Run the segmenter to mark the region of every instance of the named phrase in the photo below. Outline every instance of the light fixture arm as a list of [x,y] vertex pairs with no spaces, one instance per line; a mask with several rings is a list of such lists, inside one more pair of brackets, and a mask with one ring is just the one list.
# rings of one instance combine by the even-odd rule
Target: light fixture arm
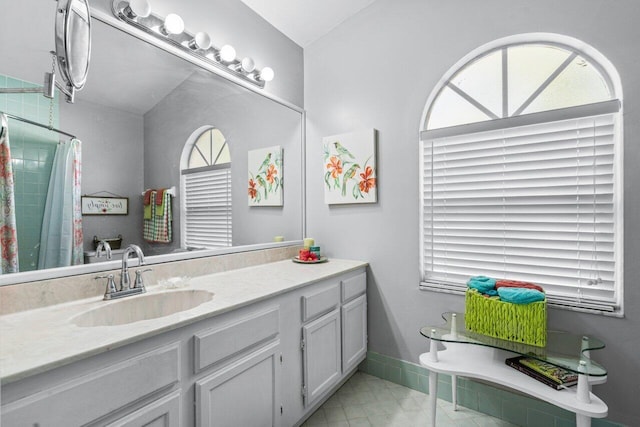
[[[223,46],[219,48],[212,46],[207,34],[201,33],[193,34],[184,29],[176,34],[165,30],[165,19],[151,12],[147,16],[143,16],[130,13],[130,1],[112,0],[112,13],[116,18],[157,39],[181,51],[233,76],[258,87],[263,89],[267,80],[262,78],[260,70],[248,72],[246,68],[247,62],[245,58],[245,68],[242,67],[242,60],[235,58],[235,50],[229,46]],[[233,50],[233,59],[221,54],[222,49],[229,51]],[[269,70],[272,76],[273,72],[269,67],[264,68]]]

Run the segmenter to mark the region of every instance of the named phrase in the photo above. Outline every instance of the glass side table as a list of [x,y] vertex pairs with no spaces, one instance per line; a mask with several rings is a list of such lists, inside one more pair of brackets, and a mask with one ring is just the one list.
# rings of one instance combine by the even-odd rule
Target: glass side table
[[[591,359],[590,351],[604,348],[604,343],[593,337],[581,336],[559,331],[548,331],[546,347],[540,347],[498,339],[470,331],[465,328],[464,314],[447,312],[443,314],[443,318],[448,324],[444,326],[424,326],[419,332],[430,340],[430,351],[420,355],[420,363],[429,370],[429,388],[431,415],[431,424],[435,427],[438,372],[452,375],[452,399],[455,410],[457,406],[457,376],[480,379],[511,388],[575,413],[577,427],[591,426],[591,418],[605,418],[608,413],[608,406],[591,392],[591,386],[606,382],[607,369]],[[556,390],[506,365],[505,359],[519,355],[526,355],[578,373],[578,383],[576,387]],[[438,350],[438,341],[444,346],[446,350]]]

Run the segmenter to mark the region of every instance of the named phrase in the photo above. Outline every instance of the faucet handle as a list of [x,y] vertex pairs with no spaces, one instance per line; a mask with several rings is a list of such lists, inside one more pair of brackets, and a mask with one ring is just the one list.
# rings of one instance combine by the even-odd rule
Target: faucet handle
[[107,280],[107,284],[104,296],[104,299],[110,299],[111,295],[117,291],[115,282],[114,278],[114,274],[110,274],[106,275],[96,276],[94,279],[96,280],[106,278]]
[[153,269],[149,268],[144,270],[140,269],[135,271],[135,280],[133,288],[141,288],[144,293],[145,289],[142,274],[146,272],[153,271],[151,270]]

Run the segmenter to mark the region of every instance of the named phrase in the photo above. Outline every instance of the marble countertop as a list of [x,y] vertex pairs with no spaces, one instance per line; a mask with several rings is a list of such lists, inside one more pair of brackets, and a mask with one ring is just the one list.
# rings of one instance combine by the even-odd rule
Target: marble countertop
[[[287,260],[224,272],[189,278],[175,278],[163,281],[155,286],[148,286],[146,295],[127,297],[121,300],[103,301],[101,296],[0,316],[0,380],[4,384],[24,378],[134,342],[248,305],[346,272],[365,267],[367,263],[360,261],[331,259],[325,263],[309,265],[298,264]],[[159,318],[140,321],[124,325],[81,327],[74,324],[73,319],[79,315],[107,304],[117,304],[122,301],[162,292],[169,292],[176,289],[206,290],[215,294],[211,300],[191,309]]]

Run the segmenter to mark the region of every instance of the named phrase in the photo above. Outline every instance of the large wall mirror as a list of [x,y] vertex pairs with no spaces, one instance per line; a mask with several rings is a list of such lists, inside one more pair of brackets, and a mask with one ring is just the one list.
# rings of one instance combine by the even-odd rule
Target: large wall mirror
[[[93,237],[108,238],[122,236],[122,245],[139,244],[144,250],[148,263],[161,262],[286,244],[302,239],[304,230],[303,165],[304,112],[300,108],[229,81],[129,34],[104,17],[93,13],[91,63],[86,84],[70,105],[58,96],[53,106],[41,94],[0,95],[0,110],[46,123],[51,119],[58,128],[77,136],[82,142],[82,194],[87,195],[127,197],[129,202],[127,215],[83,215],[84,251],[94,251]],[[230,158],[231,236],[228,247],[215,249],[187,248],[183,242],[184,213],[181,206],[185,146],[192,147],[196,137],[206,129],[215,129],[224,136]],[[40,84],[43,73],[51,68],[55,3],[30,0],[10,3],[3,6],[4,25],[0,27],[1,84],[10,85]],[[19,198],[25,203],[31,189],[47,190],[46,162],[61,136],[49,131],[10,121],[9,127],[15,156],[24,156],[21,170],[15,171],[17,184],[29,189]],[[40,225],[37,213],[43,208],[44,201],[29,201],[22,215],[18,212],[18,232],[26,235],[21,249],[20,273],[0,275],[0,285],[116,268],[115,259],[110,262],[39,270],[33,258],[38,250]],[[248,206],[248,152],[274,146],[282,147],[284,181],[283,206]],[[167,188],[176,187],[177,194],[173,201],[172,240],[168,243],[151,243],[143,239],[143,191],[148,188]],[[27,167],[44,169],[43,176],[36,176]],[[22,24],[24,15],[31,17],[28,29]],[[274,236],[284,236],[285,243],[274,243]]]

